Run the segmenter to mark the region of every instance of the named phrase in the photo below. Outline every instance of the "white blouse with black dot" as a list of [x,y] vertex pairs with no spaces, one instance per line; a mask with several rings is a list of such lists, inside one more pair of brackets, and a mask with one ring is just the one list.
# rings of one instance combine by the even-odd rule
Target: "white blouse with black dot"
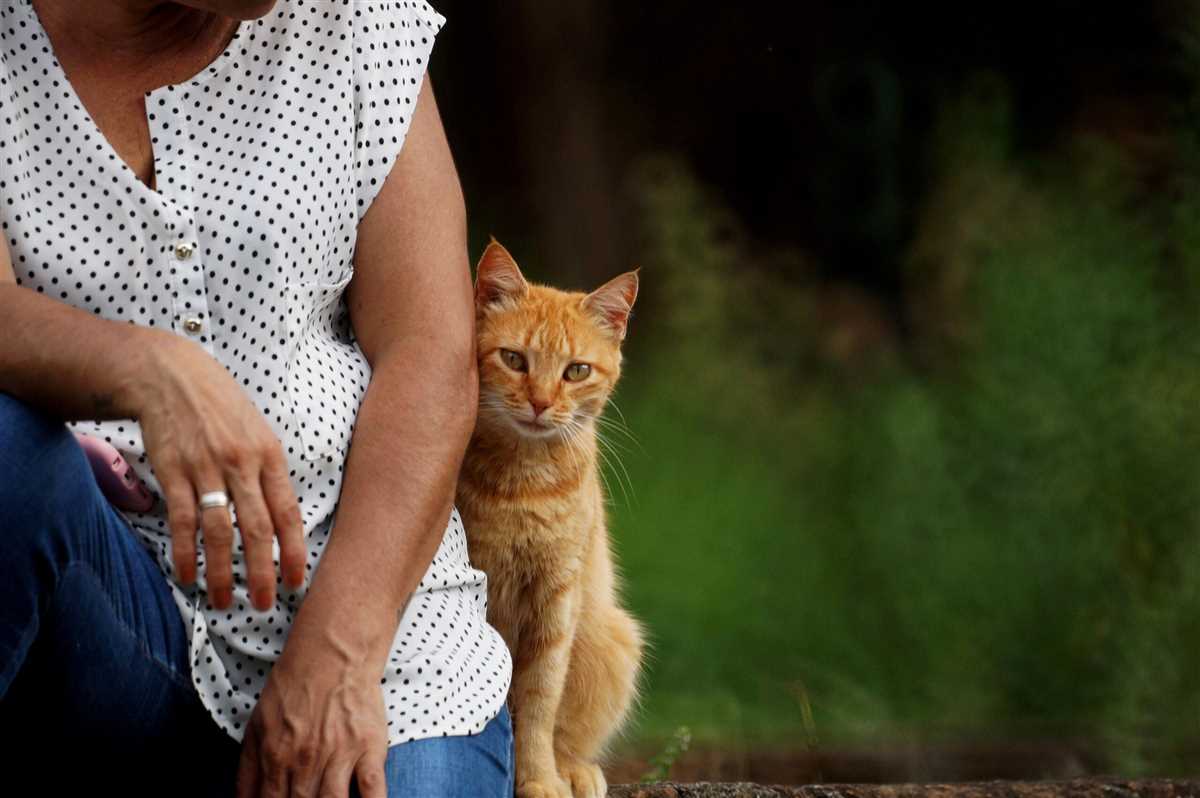
[[[116,154],[75,95],[29,0],[0,1],[0,224],[19,284],[103,317],[169,330],[195,341],[227,369],[258,406],[283,444],[305,523],[310,578],[333,527],[347,447],[371,371],[349,325],[342,292],[352,276],[357,224],[376,196],[403,143],[435,36],[445,20],[423,2],[284,0],[264,19],[242,23],[224,53],[191,80],[152,91],[146,97],[157,189],[149,189]],[[500,710],[509,686],[512,664],[502,639],[486,622],[486,577],[468,562],[462,519],[454,511],[433,561],[404,613],[383,680],[390,742],[478,732]],[[192,678],[201,699],[221,728],[239,740],[305,591],[283,592],[270,612],[252,610],[239,545],[234,550],[234,607],[222,613],[209,605],[204,581],[183,589],[174,580],[166,510],[161,500],[151,513],[127,515],[165,573],[191,634]],[[120,449],[153,491],[161,496],[136,422],[78,422],[75,429],[104,438]]]

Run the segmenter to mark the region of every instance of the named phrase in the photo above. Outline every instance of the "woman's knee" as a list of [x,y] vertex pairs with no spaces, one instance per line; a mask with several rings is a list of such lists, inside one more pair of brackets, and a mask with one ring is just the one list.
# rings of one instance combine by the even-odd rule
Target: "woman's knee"
[[[389,794],[432,796],[443,798],[509,798],[513,795],[514,769],[512,726],[507,710],[503,709],[479,734],[422,739],[390,747],[385,766],[385,776]],[[351,789],[352,798],[361,794]]]
[[79,506],[93,488],[94,479],[83,453],[65,424],[46,415],[11,395],[0,393],[0,530],[7,534],[28,527],[43,527],[37,517],[54,508]]

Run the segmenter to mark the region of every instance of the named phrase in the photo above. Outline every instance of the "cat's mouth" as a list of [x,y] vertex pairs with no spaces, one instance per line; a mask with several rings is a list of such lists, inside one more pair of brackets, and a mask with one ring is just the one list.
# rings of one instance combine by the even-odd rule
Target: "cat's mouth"
[[551,424],[533,420],[510,417],[519,430],[525,434],[537,437],[547,437],[557,432],[557,427]]

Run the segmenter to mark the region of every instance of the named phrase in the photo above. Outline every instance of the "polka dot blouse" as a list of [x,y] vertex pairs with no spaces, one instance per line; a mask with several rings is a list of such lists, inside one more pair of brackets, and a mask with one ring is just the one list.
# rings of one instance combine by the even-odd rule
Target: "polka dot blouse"
[[[192,80],[154,90],[145,97],[158,187],[150,190],[117,156],[75,95],[28,0],[0,1],[0,228],[10,248],[18,284],[101,316],[171,331],[196,342],[227,369],[258,406],[283,444],[304,519],[310,579],[334,526],[344,461],[370,369],[348,323],[342,292],[352,277],[357,225],[385,180],[404,140],[436,34],[445,20],[423,2],[284,0],[264,19],[242,23],[226,50]],[[478,732],[499,711],[512,674],[509,654],[497,633],[486,624],[486,576],[470,567],[461,519],[452,513],[440,547],[403,615],[383,680],[390,744],[422,738]],[[279,656],[306,588],[282,594],[267,613],[251,609],[240,546],[234,549],[234,604],[228,612],[213,609],[202,580],[187,589],[175,584],[165,505],[160,501],[151,513],[127,515],[130,523],[156,557],[190,630],[191,674],[199,696],[217,723],[239,741],[272,664]],[[136,422],[77,422],[75,428],[113,443],[160,497]]]

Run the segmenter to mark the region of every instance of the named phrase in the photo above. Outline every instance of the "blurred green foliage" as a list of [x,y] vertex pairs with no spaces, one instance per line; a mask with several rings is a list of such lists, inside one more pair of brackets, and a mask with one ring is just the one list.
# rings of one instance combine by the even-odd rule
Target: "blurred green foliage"
[[650,769],[639,779],[640,783],[650,784],[669,780],[672,768],[680,757],[689,750],[691,739],[691,732],[686,726],[682,726],[675,730],[674,734],[659,753],[649,759]]
[[837,744],[969,734],[996,739],[1057,733],[1092,739],[1123,772],[1181,773],[1193,767],[1200,736],[1200,585],[1200,181],[1200,146],[1182,132],[1174,141],[1175,174],[1168,189],[1148,193],[1131,156],[1101,139],[1076,136],[1042,159],[1014,155],[1003,83],[985,76],[945,102],[935,144],[935,177],[906,266],[916,329],[850,361],[829,355],[819,286],[780,273],[805,274],[800,254],[757,251],[728,211],[678,161],[650,160],[630,180],[640,202],[646,294],[617,402],[638,445],[612,430],[634,493],[624,497],[611,468],[612,525],[630,602],[654,639],[636,736],[662,741],[685,723],[699,741],[819,740]]

